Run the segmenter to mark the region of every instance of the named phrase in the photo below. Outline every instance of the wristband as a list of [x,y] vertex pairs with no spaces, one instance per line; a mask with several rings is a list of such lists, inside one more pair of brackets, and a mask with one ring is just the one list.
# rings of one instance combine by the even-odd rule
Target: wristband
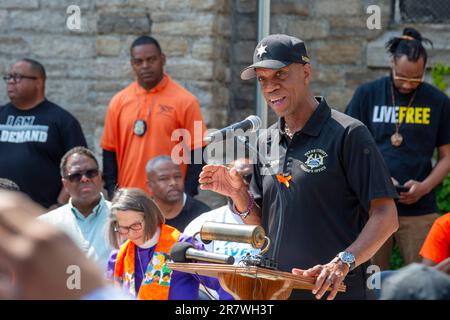
[[234,213],[238,215],[243,219],[245,219],[250,213],[253,207],[254,203],[254,197],[252,193],[248,191],[249,201],[247,208],[247,210],[243,212],[239,212],[236,207],[234,203],[233,204],[233,209]]

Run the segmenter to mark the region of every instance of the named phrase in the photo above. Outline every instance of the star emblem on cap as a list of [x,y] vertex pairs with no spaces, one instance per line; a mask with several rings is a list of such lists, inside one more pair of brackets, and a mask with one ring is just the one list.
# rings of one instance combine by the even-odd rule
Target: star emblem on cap
[[266,49],[267,47],[267,45],[264,45],[260,44],[262,45],[258,48],[257,49],[257,57],[261,58],[264,53],[267,53]]

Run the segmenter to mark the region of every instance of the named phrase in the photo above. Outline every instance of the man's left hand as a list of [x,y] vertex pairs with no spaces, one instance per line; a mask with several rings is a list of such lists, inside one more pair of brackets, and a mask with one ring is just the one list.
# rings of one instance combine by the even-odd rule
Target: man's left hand
[[338,288],[342,283],[349,271],[349,266],[336,258],[329,263],[324,265],[317,265],[309,269],[305,270],[295,269],[297,268],[292,269],[292,273],[298,275],[317,277],[314,288],[312,292],[316,297],[316,299],[321,299],[325,292],[330,288],[331,290],[327,297],[327,300],[333,300],[338,292]]
[[414,180],[408,180],[404,185],[409,188],[409,192],[400,192],[400,195],[399,202],[408,205],[410,205],[415,203],[423,196],[429,192],[423,182],[419,182]]

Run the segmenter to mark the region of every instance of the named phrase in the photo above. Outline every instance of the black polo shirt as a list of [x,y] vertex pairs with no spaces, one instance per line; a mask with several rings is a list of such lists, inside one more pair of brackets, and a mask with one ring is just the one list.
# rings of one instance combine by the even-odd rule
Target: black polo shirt
[[[258,146],[267,145],[269,153],[277,144],[279,148],[279,157],[270,161],[272,167],[278,163],[277,173],[292,176],[289,188],[282,184],[282,191],[287,203],[284,213],[284,221],[278,260],[279,269],[288,272],[294,267],[304,269],[329,262],[339,253],[355,241],[368,219],[368,212],[371,200],[384,197],[395,198],[397,194],[393,186],[386,166],[367,127],[359,121],[329,107],[323,98],[317,98],[319,105],[301,131],[297,132],[291,141],[284,133],[284,118],[269,128],[280,134],[273,138],[268,131],[260,135]],[[262,207],[263,225],[273,242],[277,225],[276,195],[277,190],[272,177],[263,174],[265,169],[261,163],[256,163],[251,188],[257,202]],[[336,298],[365,298],[366,278],[365,271],[360,266],[348,275],[345,282],[348,287],[346,294],[339,294]]]

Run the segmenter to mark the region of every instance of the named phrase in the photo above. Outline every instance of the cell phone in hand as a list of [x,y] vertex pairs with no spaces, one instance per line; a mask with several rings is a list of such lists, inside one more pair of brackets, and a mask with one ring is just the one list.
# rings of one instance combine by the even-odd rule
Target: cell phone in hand
[[398,193],[403,192],[407,192],[409,191],[409,187],[407,187],[403,185],[396,185],[395,187]]

